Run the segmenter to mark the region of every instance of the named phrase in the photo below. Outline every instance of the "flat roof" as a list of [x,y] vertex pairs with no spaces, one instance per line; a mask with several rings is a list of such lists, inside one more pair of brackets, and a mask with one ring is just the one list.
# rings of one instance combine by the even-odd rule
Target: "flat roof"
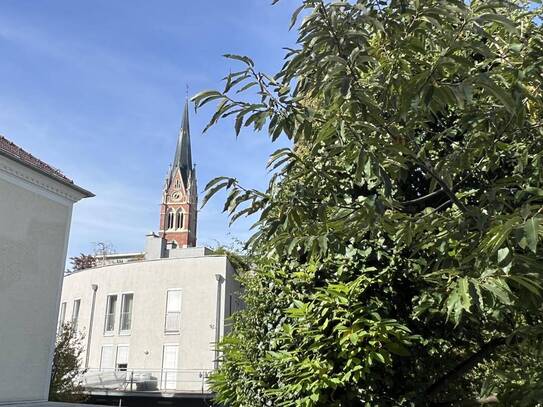
[[78,186],[72,180],[67,177],[59,170],[53,167],[34,156],[1,135],[0,136],[0,154],[6,157],[18,162],[23,165],[51,178],[81,193],[86,197],[91,197],[96,196],[91,192]]
[[102,255],[100,254],[93,256],[98,260],[103,258],[107,259],[111,258],[130,257],[144,256],[146,252],[138,252],[136,253],[114,253],[106,254]]
[[226,258],[229,262],[227,254],[209,254],[207,255],[194,256],[184,257],[172,257],[152,259],[121,263],[117,263],[97,266],[68,272],[64,273],[64,277],[71,276],[82,272],[110,268],[119,267],[126,267],[132,265],[140,265],[144,263],[149,263],[163,261],[183,261],[197,259],[222,258]]

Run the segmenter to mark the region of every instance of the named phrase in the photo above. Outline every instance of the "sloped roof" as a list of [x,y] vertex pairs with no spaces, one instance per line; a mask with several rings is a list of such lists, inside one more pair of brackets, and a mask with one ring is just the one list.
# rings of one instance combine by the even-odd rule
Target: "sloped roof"
[[60,182],[80,192],[86,197],[92,197],[94,194],[76,185],[72,180],[65,176],[62,172],[34,156],[1,135],[0,136],[0,154],[16,161],[47,176]]

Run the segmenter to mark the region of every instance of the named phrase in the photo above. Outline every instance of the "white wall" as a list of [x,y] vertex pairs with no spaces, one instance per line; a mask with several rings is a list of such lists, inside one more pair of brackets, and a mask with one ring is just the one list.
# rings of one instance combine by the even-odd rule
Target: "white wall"
[[79,193],[72,200],[67,198],[71,193],[69,188],[0,155],[0,402],[46,400],[48,396],[53,341],[56,329],[57,314],[73,201],[82,197]]
[[[129,345],[128,369],[160,371],[162,365],[162,352],[164,344],[179,344],[178,369],[200,371],[213,370],[215,353],[214,349],[217,300],[217,283],[216,274],[220,274],[225,280],[221,285],[221,313],[220,336],[223,335],[225,310],[230,294],[226,289],[236,285],[229,282],[232,277],[232,269],[225,256],[202,256],[197,257],[144,261],[84,270],[65,277],[61,302],[67,302],[66,319],[70,319],[74,299],[81,298],[80,318],[78,325],[83,333],[88,336],[92,304],[92,284],[98,285],[94,314],[88,367],[92,370],[100,368],[100,358],[102,345]],[[182,292],[181,321],[181,331],[177,334],[164,333],[167,289],[180,288]],[[134,305],[130,335],[121,335],[119,331],[119,319],[121,295],[124,291],[134,293]],[[104,326],[107,298],[108,294],[118,294],[118,301],[114,336],[109,336],[104,333]],[[200,384],[196,382],[192,386],[185,382],[178,390],[200,390]],[[190,373],[182,380],[189,380]]]

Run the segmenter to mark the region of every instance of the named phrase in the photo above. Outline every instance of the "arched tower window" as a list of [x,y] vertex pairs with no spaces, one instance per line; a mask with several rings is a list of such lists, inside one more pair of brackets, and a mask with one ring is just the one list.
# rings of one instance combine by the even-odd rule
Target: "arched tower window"
[[181,179],[177,178],[175,184],[175,188],[180,188],[181,184],[180,186],[180,180]]
[[182,229],[183,227],[183,223],[184,219],[183,212],[180,210],[179,210],[176,215],[176,228],[178,229]]
[[173,229],[174,227],[174,214],[173,210],[170,209],[168,212],[167,223],[167,228],[169,229]]

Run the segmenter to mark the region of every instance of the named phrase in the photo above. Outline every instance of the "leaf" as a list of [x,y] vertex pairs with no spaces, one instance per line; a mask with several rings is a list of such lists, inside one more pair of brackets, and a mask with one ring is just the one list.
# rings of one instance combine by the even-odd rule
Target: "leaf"
[[482,283],[481,286],[487,291],[492,294],[494,298],[499,300],[501,302],[506,305],[510,305],[512,302],[512,293],[508,285],[501,279],[497,278],[494,278]]
[[506,92],[503,88],[499,87],[496,83],[489,79],[488,79],[477,82],[482,87],[489,93],[501,102],[504,106],[510,113],[514,113],[516,109],[515,103],[511,95]]
[[232,178],[219,177],[209,182],[206,188],[206,194],[204,197],[201,207],[203,208],[207,203],[216,193],[222,189],[228,188],[235,183],[236,180]]
[[535,254],[537,250],[538,239],[539,219],[534,216],[528,220],[525,224],[524,229],[524,235],[526,239],[528,248]]
[[517,29],[513,21],[502,15],[491,13],[481,15],[477,20],[477,21],[482,24],[490,22],[499,24],[512,34],[517,34]]
[[459,292],[463,309],[467,312],[470,312],[471,305],[472,303],[472,299],[469,290],[469,281],[467,277],[466,277],[459,279],[458,288]]
[[204,105],[210,101],[221,97],[223,96],[221,92],[216,91],[212,90],[207,90],[209,91],[203,91],[198,93],[191,98],[191,101],[195,102],[195,107],[200,107]]
[[486,234],[482,242],[481,242],[479,250],[481,251],[483,255],[491,255],[501,248],[503,244],[508,238],[512,231],[514,226],[518,223],[519,219],[517,216],[513,216],[505,222],[501,224],[495,226],[490,229]]
[[360,183],[363,177],[365,164],[367,157],[363,148],[360,148],[357,161],[355,177],[356,182]]
[[239,136],[241,128],[243,123],[244,115],[240,113],[236,118],[235,123],[235,128],[236,136]]
[[508,278],[516,283],[521,286],[525,288],[532,293],[537,296],[541,296],[541,293],[542,289],[541,285],[534,280],[523,276],[508,276]]
[[390,352],[400,356],[410,356],[410,352],[409,351],[403,344],[395,342],[387,342],[389,343],[385,343],[385,346]]
[[224,54],[223,56],[226,58],[234,60],[238,60],[243,62],[249,66],[252,67],[254,67],[254,63],[251,58],[250,58],[246,56],[242,56],[234,54]]
[[296,23],[299,13],[307,6],[304,4],[300,6],[292,13],[289,29],[289,31],[290,31]]
[[497,258],[498,264],[500,264],[509,257],[509,248],[505,247],[503,248],[498,250],[498,254]]

